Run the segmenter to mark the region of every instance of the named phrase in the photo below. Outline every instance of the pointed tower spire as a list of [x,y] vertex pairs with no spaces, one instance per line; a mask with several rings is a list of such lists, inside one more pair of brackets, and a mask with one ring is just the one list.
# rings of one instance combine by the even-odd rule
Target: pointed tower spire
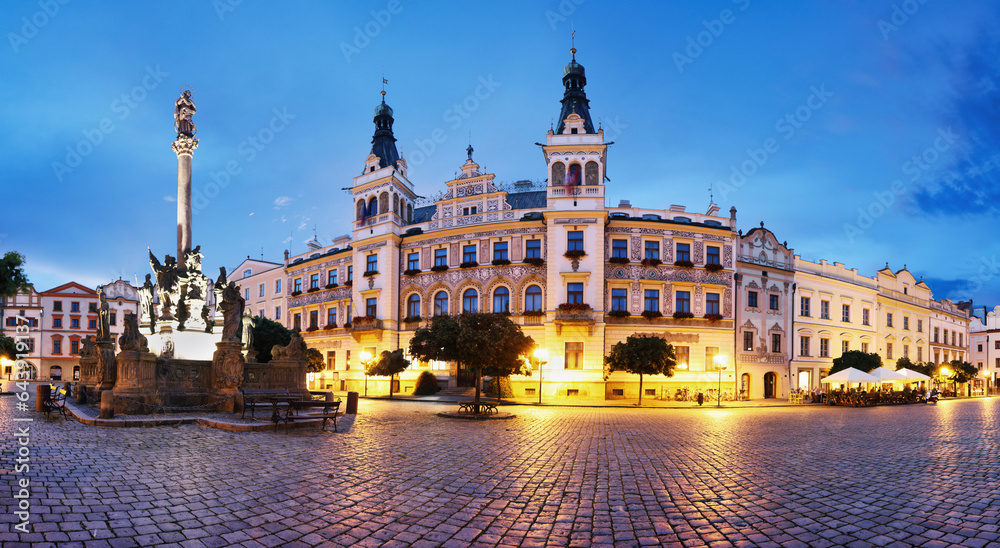
[[563,133],[566,118],[575,113],[583,119],[583,128],[585,133],[591,134],[595,133],[589,111],[589,102],[584,91],[586,83],[585,68],[575,61],[576,47],[570,49],[572,56],[571,62],[564,69],[563,83],[565,88],[561,111],[555,133],[559,134]]
[[[399,157],[392,129],[393,121],[393,111],[385,102],[385,89],[381,91],[382,103],[376,107],[373,121],[376,128],[372,141],[371,153],[379,158],[379,167],[383,168],[391,165],[396,166]],[[383,86],[388,81],[383,78]]]

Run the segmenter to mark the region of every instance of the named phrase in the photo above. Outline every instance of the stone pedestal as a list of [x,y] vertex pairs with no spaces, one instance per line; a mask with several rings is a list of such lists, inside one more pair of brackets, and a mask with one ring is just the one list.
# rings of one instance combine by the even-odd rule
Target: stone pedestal
[[106,390],[100,393],[100,410],[99,419],[110,419],[114,417],[115,410],[114,409],[114,403],[115,399],[112,390]]
[[292,357],[284,356],[272,359],[270,363],[272,370],[272,376],[271,383],[274,388],[287,388],[290,394],[296,394],[302,396],[304,400],[312,398],[307,387],[307,366],[305,357],[301,355]]
[[117,375],[113,393],[117,397],[115,401],[115,411],[122,414],[151,413],[157,409],[142,404],[159,405],[160,401],[150,401],[149,396],[156,394],[156,356],[149,352],[131,350],[120,352],[116,359]]
[[100,393],[105,390],[112,390],[115,386],[117,375],[117,364],[115,354],[115,346],[113,341],[108,340],[95,342],[97,349],[97,374],[95,382],[95,387],[96,393]]
[[94,356],[84,356],[79,359],[79,364],[81,371],[80,379],[78,385],[85,388],[89,391],[93,391],[97,384],[98,380],[98,359],[96,355]]
[[224,412],[233,412],[237,409],[236,398],[243,379],[244,359],[242,351],[242,345],[241,341],[225,340],[216,344],[216,350],[213,356],[211,375],[212,400],[220,400],[215,409]]

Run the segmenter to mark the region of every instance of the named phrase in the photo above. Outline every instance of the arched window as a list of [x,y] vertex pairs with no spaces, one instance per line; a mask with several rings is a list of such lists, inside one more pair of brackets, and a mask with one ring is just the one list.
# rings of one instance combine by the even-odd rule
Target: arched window
[[591,186],[595,186],[599,184],[599,167],[597,162],[593,161],[588,161],[585,167],[585,185]]
[[78,365],[73,367],[73,381],[79,381],[80,379],[81,368]]
[[505,286],[500,286],[494,291],[492,313],[509,313],[509,291]]
[[392,196],[393,200],[393,213],[399,216],[400,212],[400,211],[399,207],[400,203],[399,197],[395,192]]
[[448,314],[448,294],[444,291],[439,291],[434,298],[434,316],[440,316]]
[[417,294],[411,294],[407,300],[407,317],[420,317],[420,296]]
[[51,366],[50,369],[50,380],[57,381],[62,381],[62,370],[60,366]]
[[582,184],[581,170],[581,166],[577,163],[573,163],[569,168],[567,185],[573,186]]
[[357,202],[356,220],[359,221],[363,220],[364,213],[365,201],[362,199]]
[[530,285],[525,292],[525,311],[542,311],[542,291],[538,285]]
[[387,191],[383,191],[379,197],[380,201],[379,213],[383,214],[388,212],[389,204],[389,195]]
[[560,162],[556,162],[552,168],[552,177],[551,186],[562,186],[565,181],[565,164]]
[[475,289],[469,288],[463,294],[463,300],[462,307],[463,313],[474,313],[478,312],[478,293]]
[[406,222],[408,223],[412,223],[413,215],[413,209],[412,204],[407,204],[407,209]]
[[374,196],[369,200],[369,205],[368,212],[369,216],[375,215],[378,209],[378,198]]

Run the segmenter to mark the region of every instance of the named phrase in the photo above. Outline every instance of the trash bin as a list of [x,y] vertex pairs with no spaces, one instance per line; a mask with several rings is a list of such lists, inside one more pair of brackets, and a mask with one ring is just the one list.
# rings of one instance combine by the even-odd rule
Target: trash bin
[[359,397],[359,393],[355,391],[349,391],[347,395],[347,405],[346,409],[345,414],[357,414],[358,401]]
[[40,384],[36,386],[36,412],[45,412],[44,404],[51,396],[51,388],[49,384],[45,383],[46,384]]

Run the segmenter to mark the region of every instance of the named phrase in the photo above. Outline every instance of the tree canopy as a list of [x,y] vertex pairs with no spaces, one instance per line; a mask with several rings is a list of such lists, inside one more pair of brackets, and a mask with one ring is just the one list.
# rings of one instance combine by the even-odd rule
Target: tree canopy
[[271,350],[272,346],[277,345],[286,346],[291,340],[291,336],[292,332],[279,323],[275,321],[262,317],[257,317],[255,321],[252,344],[253,348],[257,351],[257,361],[260,363],[266,363],[271,361]]
[[952,382],[960,384],[968,383],[978,375],[979,369],[971,363],[958,360],[954,360],[950,362],[949,367],[951,369],[952,373],[949,378]]
[[325,368],[324,358],[322,352],[314,348],[307,348],[304,353],[307,361],[307,371],[315,373],[323,371]]
[[14,360],[17,353],[16,348],[16,342],[13,338],[0,334],[0,357],[6,357],[7,359]]
[[371,360],[369,365],[366,369],[366,374],[372,376],[388,376],[390,379],[390,398],[393,394],[393,378],[396,374],[400,373],[410,366],[410,361],[404,357],[404,349],[397,349],[393,351],[384,350],[381,354],[378,360]]
[[9,298],[29,289],[29,282],[27,277],[23,270],[23,265],[25,261],[24,256],[15,251],[7,251],[0,260],[0,322],[2,322],[4,313],[4,298]]
[[625,342],[618,342],[612,348],[610,353],[604,359],[605,367],[605,380],[613,371],[621,371],[639,375],[639,402],[641,406],[643,375],[661,375],[669,377],[673,376],[676,363],[673,347],[660,337],[644,335],[629,335]]
[[867,373],[881,366],[882,365],[880,356],[875,353],[867,353],[857,350],[850,350],[842,354],[842,356],[834,359],[829,374],[833,374],[849,368],[853,368]]
[[481,379],[484,374],[499,377],[515,374],[526,374],[531,371],[526,360],[535,344],[532,338],[523,334],[520,327],[503,314],[475,313],[456,316],[434,317],[430,327],[418,329],[410,343],[410,354],[421,361],[435,360],[456,362],[467,366],[476,372],[476,395],[477,409],[481,394]]

